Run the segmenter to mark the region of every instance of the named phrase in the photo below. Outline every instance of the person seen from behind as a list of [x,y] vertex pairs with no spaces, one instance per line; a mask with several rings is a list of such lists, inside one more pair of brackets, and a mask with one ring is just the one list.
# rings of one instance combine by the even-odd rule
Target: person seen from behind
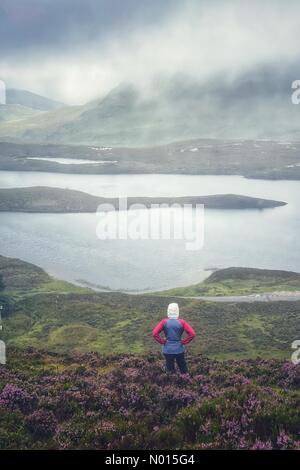
[[[168,372],[173,373],[175,372],[175,361],[181,374],[187,374],[188,370],[185,358],[185,345],[189,344],[196,336],[194,329],[184,320],[179,318],[179,307],[177,303],[170,303],[167,312],[167,317],[159,322],[153,330],[152,334],[154,339],[163,346],[162,350],[166,361],[166,368]],[[182,339],[183,332],[187,332],[187,336]],[[160,336],[163,331],[165,338]]]

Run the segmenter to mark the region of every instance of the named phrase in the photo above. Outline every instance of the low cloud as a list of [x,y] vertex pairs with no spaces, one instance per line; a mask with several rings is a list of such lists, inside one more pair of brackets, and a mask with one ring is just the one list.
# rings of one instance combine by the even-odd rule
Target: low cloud
[[[74,15],[65,33],[60,30],[60,42],[46,40],[39,44],[33,33],[25,48],[7,47],[8,52],[0,57],[0,78],[5,80],[9,86],[28,89],[73,104],[82,103],[105,94],[121,82],[130,81],[145,89],[155,80],[168,79],[177,74],[187,74],[203,83],[218,77],[234,81],[237,77],[263,65],[274,64],[283,67],[298,60],[298,46],[297,41],[299,25],[300,4],[295,0],[285,2],[274,0],[254,0],[250,2],[207,0],[208,1],[166,2],[167,7],[160,12],[157,1],[152,15],[149,9],[147,15],[137,14],[131,9],[127,20],[123,10],[105,11],[112,27],[105,27],[99,19],[99,30],[96,22],[91,20],[92,35],[88,28],[88,17],[86,13],[82,21]],[[32,12],[24,18],[24,24],[35,25],[36,18]],[[134,7],[132,1],[123,0],[123,5]],[[44,18],[45,10],[39,12],[40,18]],[[39,2],[42,6],[48,2]],[[51,14],[48,19],[54,20]]]

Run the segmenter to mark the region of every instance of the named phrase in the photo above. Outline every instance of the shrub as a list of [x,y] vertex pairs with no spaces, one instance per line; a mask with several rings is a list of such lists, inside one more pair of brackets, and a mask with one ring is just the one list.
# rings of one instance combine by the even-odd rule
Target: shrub
[[57,421],[54,415],[51,411],[43,410],[37,410],[26,418],[26,426],[33,436],[39,439],[49,438],[51,436],[56,432]]

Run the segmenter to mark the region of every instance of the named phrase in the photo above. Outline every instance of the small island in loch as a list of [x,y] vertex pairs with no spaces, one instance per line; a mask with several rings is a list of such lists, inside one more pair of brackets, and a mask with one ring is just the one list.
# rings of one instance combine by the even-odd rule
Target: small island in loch
[[[46,187],[29,187],[27,188],[16,188],[0,189],[0,211],[19,212],[54,213],[91,213],[96,212],[100,204],[108,204],[119,210],[119,198],[105,198],[92,195],[79,191],[66,189]],[[217,194],[219,195],[199,196],[169,197],[129,197],[127,200],[127,209],[136,204],[138,204],[150,209],[152,205],[170,204],[178,204],[182,205],[187,204],[195,206],[202,204],[208,209],[240,210],[245,209],[262,209],[273,208],[286,205],[286,202],[264,199],[232,194]],[[133,209],[138,209],[138,206]]]

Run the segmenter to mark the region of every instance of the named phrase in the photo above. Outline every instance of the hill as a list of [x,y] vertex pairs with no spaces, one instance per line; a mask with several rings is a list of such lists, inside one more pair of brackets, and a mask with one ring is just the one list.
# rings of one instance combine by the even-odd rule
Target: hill
[[272,292],[287,292],[300,291],[300,273],[285,271],[260,269],[237,267],[233,267],[225,269],[217,270],[201,283],[190,286],[159,292],[159,295],[174,296],[221,296],[244,295]]
[[103,98],[94,100],[84,105],[64,108],[48,112],[40,118],[32,117],[20,123],[9,123],[0,125],[0,136],[2,140],[20,140],[30,142],[120,146],[141,146],[166,143],[176,140],[188,140],[197,138],[228,139],[270,139],[300,141],[299,127],[300,117],[297,106],[291,106],[291,84],[297,75],[295,68],[287,71],[275,66],[261,68],[239,75],[234,81],[228,77],[218,76],[208,82],[200,82],[186,74],[175,75],[169,79],[157,81],[147,90],[130,83],[124,83],[112,90]]
[[[56,188],[44,187],[32,187],[28,188],[20,188],[0,189],[0,211],[33,212],[55,213],[86,212],[96,212],[99,204],[107,204],[113,206],[117,211],[119,208],[119,200],[116,198],[106,198],[93,196],[83,192]],[[149,209],[152,205],[172,204],[189,205],[196,206],[197,204],[204,205],[206,209],[229,209],[233,210],[252,209],[262,209],[278,207],[287,204],[282,202],[237,195],[224,194],[226,195],[197,196],[189,197],[177,197],[173,198],[169,197],[131,197],[127,199],[127,207],[129,208],[135,204],[139,204]]]
[[4,105],[0,105],[0,123],[5,122],[22,120],[40,113],[40,111],[17,104],[8,104]]
[[[105,355],[119,353],[142,353],[159,351],[160,347],[154,343],[151,334],[152,328],[165,314],[168,303],[174,301],[174,297],[164,297],[152,295],[128,295],[116,292],[100,293],[51,278],[39,268],[19,260],[0,257],[0,274],[6,288],[1,294],[3,325],[2,338],[6,340],[8,346],[31,347],[57,352],[87,352],[94,351]],[[204,354],[210,357],[222,359],[231,358],[279,357],[288,359],[291,355],[291,343],[300,336],[299,321],[299,302],[274,302],[251,304],[240,304],[236,303],[224,304],[188,299],[180,299],[181,315],[194,326],[198,334],[197,339],[188,350],[193,354]]]
[[48,111],[60,108],[64,106],[64,104],[60,102],[56,101],[29,91],[11,88],[6,89],[6,104],[11,105],[18,105],[35,110],[40,111]]
[[60,108],[64,106],[63,104],[25,90],[13,89],[6,89],[6,105],[0,104],[0,124],[13,123],[13,125],[27,119],[38,115],[39,117],[44,112]]

